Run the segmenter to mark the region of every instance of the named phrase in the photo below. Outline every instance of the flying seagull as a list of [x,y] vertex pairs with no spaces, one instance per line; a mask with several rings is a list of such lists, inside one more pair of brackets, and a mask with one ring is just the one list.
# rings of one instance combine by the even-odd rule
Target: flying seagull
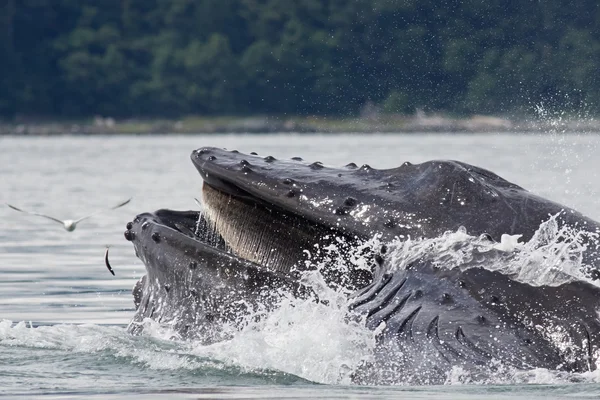
[[129,203],[132,198],[129,199],[115,206],[105,209],[97,211],[91,214],[76,220],[60,220],[56,218],[46,215],[34,212],[29,212],[14,206],[10,204],[6,203],[7,206],[17,211],[32,215],[43,217],[59,223],[69,232],[75,230],[77,224],[82,221],[102,212],[108,210],[116,209],[125,205]]

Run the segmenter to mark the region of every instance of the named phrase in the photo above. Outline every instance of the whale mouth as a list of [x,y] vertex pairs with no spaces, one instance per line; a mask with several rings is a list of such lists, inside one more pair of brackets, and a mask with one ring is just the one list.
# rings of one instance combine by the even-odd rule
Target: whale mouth
[[[202,201],[203,209],[200,213],[195,235],[202,241],[242,259],[260,266],[264,270],[279,273],[298,279],[304,271],[316,269],[325,250],[331,246],[351,247],[357,239],[348,237],[332,228],[320,225],[250,194],[230,184],[219,186],[227,191],[214,187],[205,181],[202,190]],[[338,269],[327,265],[319,265],[320,272],[327,283],[353,291],[366,285],[372,281],[372,271],[351,268],[343,273]]]
[[306,250],[311,246],[327,239],[326,229],[275,207],[239,190],[236,195],[215,188],[204,182],[202,192],[203,208],[197,233],[202,238],[218,235],[224,248],[239,257],[257,264],[268,270],[289,274],[304,269],[308,254]]
[[[294,292],[307,290],[298,287],[304,272],[317,269],[326,283],[333,287],[352,292],[369,284],[373,281],[372,269],[354,268],[348,260],[336,260],[351,266],[344,270],[339,268],[339,262],[329,264],[321,262],[324,253],[334,245],[340,258],[354,256],[343,251],[354,248],[357,240],[331,228],[314,222],[247,192],[222,178],[215,182],[214,177],[210,182],[203,181],[201,209],[197,211],[176,211],[164,209],[138,215],[127,227],[124,238],[133,242],[137,255],[144,263],[150,277],[139,281],[133,291],[136,308],[143,302],[142,295],[144,285],[150,284],[153,279],[165,280],[173,276],[185,276],[192,263],[197,264],[199,270],[217,271],[222,270],[234,270],[243,275],[251,274],[257,277],[257,284],[272,287],[286,287]],[[361,254],[366,258],[371,256],[368,249]]]
[[333,263],[319,263],[319,250],[335,244],[353,248],[351,240],[333,229],[313,222],[293,212],[274,205],[260,197],[251,195],[224,179],[216,187],[205,180],[202,189],[201,211],[176,211],[164,209],[139,215],[126,226],[125,238],[133,243],[137,256],[146,266],[146,274],[136,284],[133,291],[136,313],[128,328],[129,333],[141,334],[147,318],[169,326],[182,338],[197,339],[207,343],[223,340],[228,334],[224,326],[237,326],[240,315],[248,315],[251,309],[268,309],[276,306],[282,295],[318,299],[314,290],[301,279],[306,271],[318,269],[325,283],[332,287],[351,293],[373,282],[372,270],[361,268],[339,269],[339,260]]

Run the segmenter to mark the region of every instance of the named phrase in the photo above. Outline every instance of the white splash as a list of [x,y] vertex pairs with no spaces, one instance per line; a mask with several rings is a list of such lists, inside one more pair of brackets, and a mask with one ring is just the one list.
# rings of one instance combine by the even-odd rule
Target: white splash
[[[340,300],[328,304],[318,303],[291,298],[286,298],[278,309],[257,322],[249,315],[246,327],[230,340],[206,346],[197,345],[192,348],[192,354],[213,359],[248,370],[273,369],[291,374],[316,382],[330,384],[351,384],[351,373],[368,357],[375,345],[374,333],[366,329],[363,323],[347,321],[346,302]],[[329,293],[333,299],[341,294]]]
[[[548,221],[542,223],[531,239],[525,243],[519,243],[520,235],[503,235],[500,243],[491,242],[486,236],[475,237],[470,235],[461,227],[455,232],[446,232],[438,238],[397,240],[390,245],[390,264],[395,269],[404,269],[410,264],[419,260],[429,261],[441,268],[460,268],[464,269],[479,267],[509,275],[517,281],[536,286],[555,286],[577,280],[587,281],[595,285],[600,285],[586,276],[585,270],[590,267],[583,263],[583,255],[591,242],[596,245],[599,237],[598,233],[559,224],[558,214],[550,217]],[[477,257],[486,254],[485,260],[479,262]]]
[[[1,345],[20,346],[42,349],[53,349],[76,353],[91,354],[108,352],[119,358],[130,360],[136,364],[140,364],[152,369],[159,370],[194,369],[203,366],[200,362],[192,361],[172,351],[175,343],[167,341],[158,341],[153,337],[149,343],[148,338],[142,338],[131,336],[123,328],[101,326],[90,324],[75,325],[67,324],[34,327],[24,322],[14,324],[8,320],[0,320],[0,341]],[[158,336],[162,336],[163,331]]]
[[[360,245],[346,243],[342,238],[334,238],[334,243],[326,247],[310,249],[307,265],[314,268],[303,275],[302,282],[312,288],[323,302],[319,303],[286,297],[278,309],[270,313],[263,313],[263,319],[254,318],[259,312],[246,318],[245,328],[234,334],[230,340],[206,346],[196,344],[191,347],[192,354],[213,359],[245,370],[274,369],[317,382],[329,384],[350,384],[353,371],[371,358],[375,348],[376,333],[367,329],[361,321],[350,321],[347,316],[347,292],[340,288],[334,290],[325,283],[320,271],[327,266],[344,271],[353,268],[372,268],[371,260],[365,254],[371,249],[378,249],[381,245],[380,238],[376,237]],[[396,241],[388,246],[392,265],[400,269],[419,259],[431,261],[444,268],[467,268],[480,267],[509,274],[517,280],[534,285],[557,285],[577,279],[588,280],[582,271],[582,256],[586,248],[583,239],[596,238],[595,234],[560,225],[555,215],[541,225],[532,238],[526,244],[519,241],[521,235],[504,235],[498,244],[483,236],[474,238],[463,228],[432,239]],[[600,382],[600,373],[573,374],[539,369],[528,371],[519,371],[499,364],[493,366],[495,372],[484,379],[458,367],[451,369],[447,375],[446,384],[556,383],[577,381]],[[549,332],[548,337],[567,345],[561,332]],[[348,255],[349,248],[354,250]]]
[[519,234],[517,235],[502,234],[500,243],[494,245],[493,248],[506,252],[513,252],[524,244],[517,241],[523,236]]

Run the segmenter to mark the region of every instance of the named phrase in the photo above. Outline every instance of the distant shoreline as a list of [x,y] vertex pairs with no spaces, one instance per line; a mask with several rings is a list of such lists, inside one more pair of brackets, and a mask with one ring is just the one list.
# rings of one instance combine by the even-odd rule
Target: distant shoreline
[[301,117],[276,117],[264,116],[242,117],[202,117],[194,116],[181,119],[129,119],[117,120],[110,117],[97,117],[87,120],[70,121],[46,120],[11,122],[0,122],[0,135],[28,136],[83,135],[153,134],[244,133],[353,133],[470,133],[553,132],[573,132],[600,133],[600,121],[592,118],[581,119],[517,120],[493,116],[479,115],[463,118],[455,118],[439,114],[421,115],[412,116],[394,115],[375,115],[359,118]]

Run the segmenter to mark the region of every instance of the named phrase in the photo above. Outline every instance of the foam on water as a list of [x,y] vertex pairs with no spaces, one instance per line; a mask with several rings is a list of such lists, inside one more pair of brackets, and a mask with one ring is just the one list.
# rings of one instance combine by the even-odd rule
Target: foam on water
[[[72,353],[99,353],[108,352],[114,357],[128,360],[133,363],[142,365],[151,369],[192,369],[200,366],[170,351],[176,346],[173,342],[152,340],[141,340],[127,334],[123,328],[118,327],[100,326],[92,324],[75,325],[65,324],[34,327],[22,321],[13,325],[12,321],[2,320],[0,324],[0,343],[4,346],[19,346],[39,349],[60,350]],[[138,345],[142,345],[144,351],[139,351]]]
[[97,393],[98,388],[109,388],[113,391],[139,391],[195,386],[240,385],[305,384],[305,380],[279,371],[260,368],[252,370],[221,361],[196,355],[190,349],[189,343],[166,340],[148,335],[141,337],[130,336],[123,327],[109,327],[90,324],[82,325],[60,325],[34,327],[25,322],[13,323],[7,320],[0,320],[0,371],[0,394],[31,394],[32,384],[40,393],[70,393],[74,391],[81,393]]
[[[249,375],[281,382],[300,382],[289,374],[315,382],[338,385],[351,385],[350,376],[355,367],[360,363],[374,346],[373,333],[356,324],[348,323],[344,319],[342,310],[334,310],[321,304],[309,303],[297,303],[290,299],[279,310],[257,325],[247,327],[231,340],[207,346],[201,346],[195,343],[169,341],[151,336],[141,337],[131,337],[123,328],[92,325],[61,325],[33,327],[23,322],[15,324],[6,320],[0,321],[0,348],[27,348],[60,351],[58,361],[63,361],[66,356],[91,355],[99,362],[107,357],[126,367],[140,368],[144,371],[176,371],[185,378],[190,373],[196,376],[221,374],[231,380]],[[446,380],[446,385],[479,384],[539,384],[600,383],[600,371],[580,373],[571,373],[541,369],[522,371],[499,368],[497,374],[484,380],[476,380],[459,367],[455,367]]]

